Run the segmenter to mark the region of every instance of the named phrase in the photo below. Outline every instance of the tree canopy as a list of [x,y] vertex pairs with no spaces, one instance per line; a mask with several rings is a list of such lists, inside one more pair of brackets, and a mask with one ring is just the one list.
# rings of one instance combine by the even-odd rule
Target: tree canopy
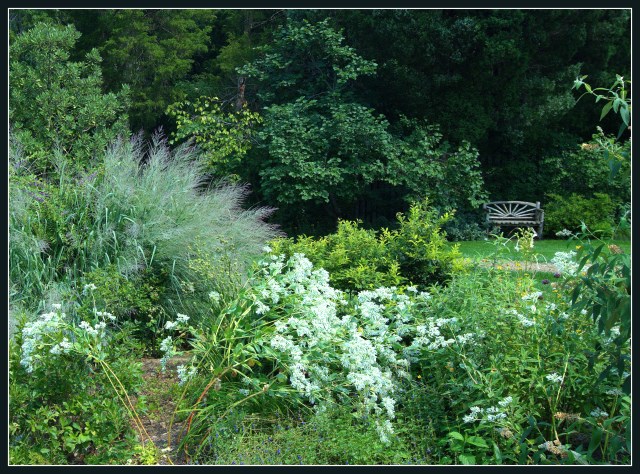
[[[557,162],[591,139],[599,114],[571,88],[576,78],[587,75],[592,84],[610,84],[616,76],[630,76],[630,9],[553,10],[370,9],[364,10],[156,10],[134,9],[52,10],[12,10],[10,17],[10,123],[32,154],[41,154],[56,143],[88,157],[127,123],[130,131],[151,134],[160,127],[177,141],[193,138],[207,151],[213,175],[233,174],[252,185],[254,200],[281,208],[275,217],[287,225],[299,220],[298,232],[317,219],[360,218],[373,225],[377,218],[390,219],[411,200],[427,196],[440,207],[472,210],[483,198],[543,201],[549,191],[548,164]],[[616,134],[619,124],[609,115],[600,125]],[[453,179],[455,167],[465,179]],[[629,139],[627,130],[619,141]],[[44,74],[53,81],[38,79]]]

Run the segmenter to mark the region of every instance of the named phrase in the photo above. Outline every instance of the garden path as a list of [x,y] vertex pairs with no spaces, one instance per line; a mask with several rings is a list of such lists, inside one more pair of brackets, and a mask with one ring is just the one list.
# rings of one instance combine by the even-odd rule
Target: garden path
[[501,261],[496,263],[495,265],[490,262],[486,262],[481,262],[487,266],[499,266],[506,270],[524,270],[522,269],[538,272],[545,272],[554,273],[558,271],[557,267],[553,264],[549,263],[544,263],[513,261]]
[[176,367],[188,359],[183,356],[170,359],[164,372],[161,369],[160,359],[152,358],[142,358],[144,386],[141,393],[146,396],[148,408],[144,414],[140,413],[140,418],[147,433],[159,451],[158,465],[181,465],[186,464],[185,460],[177,454],[177,447],[182,426],[180,421],[172,420],[176,406],[176,402],[173,397],[176,391],[171,389],[178,383]]

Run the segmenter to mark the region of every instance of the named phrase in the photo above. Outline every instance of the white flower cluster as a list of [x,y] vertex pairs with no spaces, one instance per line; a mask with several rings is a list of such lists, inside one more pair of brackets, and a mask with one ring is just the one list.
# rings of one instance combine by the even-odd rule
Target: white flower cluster
[[197,368],[194,366],[190,366],[188,370],[184,365],[180,365],[176,368],[179,381],[179,385],[184,385],[188,381],[192,379],[197,373]]
[[538,446],[539,449],[543,449],[547,451],[551,451],[555,445],[554,444],[554,443],[550,441],[545,441],[547,442],[542,443],[539,445]]
[[620,336],[620,329],[619,325],[618,325],[611,327],[609,336],[603,339],[604,344],[609,344],[613,343],[618,336]]
[[562,383],[564,379],[564,377],[560,375],[555,372],[552,373],[545,376],[546,379],[551,382],[557,384]]
[[267,313],[270,309],[270,307],[266,305],[262,302],[258,300],[255,304],[255,313],[259,315]]
[[618,388],[613,388],[615,389],[610,389],[605,392],[605,393],[609,395],[620,396],[624,396],[624,392]]
[[557,268],[559,273],[573,276],[577,275],[578,263],[574,260],[577,254],[573,250],[568,252],[556,252],[554,256],[551,261]]
[[161,366],[163,373],[166,369],[166,364],[170,358],[177,354],[174,347],[173,342],[172,336],[168,336],[162,340],[160,345],[160,349],[164,354],[161,360]]
[[[48,335],[51,340],[55,333],[59,333],[64,324],[65,313],[61,312],[57,304],[54,311],[42,314],[35,321],[25,324],[22,330],[23,342],[21,348],[21,364],[30,374],[34,369],[37,358],[35,354],[39,347],[45,344],[44,339]],[[68,351],[72,347],[66,338],[59,344],[53,344],[50,350],[53,355]]]
[[467,416],[466,414],[463,418],[464,423],[471,423],[476,421],[481,418],[483,411],[483,409],[477,406],[473,406],[470,408],[470,412]]
[[[470,333],[459,335],[453,335],[458,329],[458,322],[457,318],[431,318],[426,320],[424,324],[417,325],[415,328],[416,336],[408,347],[404,351],[407,358],[412,361],[416,360],[415,356],[419,353],[422,348],[432,351],[444,348],[454,343],[465,344],[472,340],[474,336]],[[450,335],[447,339],[442,333],[446,327]]]
[[506,419],[507,415],[504,411],[513,401],[513,397],[509,396],[499,401],[497,406],[492,406],[485,409],[477,406],[472,406],[470,409],[470,413],[463,417],[463,422],[468,423],[473,423],[477,421],[492,423],[496,423]]
[[[178,354],[175,349],[172,336],[168,336],[160,343],[160,350],[165,353],[161,359],[161,365],[163,373],[166,369],[166,364],[170,358]],[[178,313],[176,315],[176,321],[167,321],[164,326],[164,329],[169,330],[176,330],[184,327],[190,318],[186,315]],[[180,371],[178,375],[180,378]]]
[[173,347],[173,345],[172,336],[168,336],[161,342],[160,346],[160,350],[164,352],[170,351]]
[[[282,354],[288,365],[290,384],[313,403],[318,403],[321,389],[325,394],[329,384],[351,387],[366,412],[376,414],[376,426],[382,442],[388,442],[393,430],[391,420],[395,418],[396,379],[408,377],[409,359],[406,353],[399,353],[396,348],[403,338],[416,336],[415,314],[420,314],[415,305],[425,305],[431,296],[427,293],[417,294],[416,288],[407,289],[412,298],[392,287],[360,292],[351,307],[343,293],[329,286],[329,274],[323,269],[314,270],[310,261],[300,254],[296,254],[285,262],[284,256],[272,256],[262,265],[264,281],[255,287],[256,300],[254,305],[257,314],[277,310],[278,303],[286,302],[286,312],[291,316],[275,323],[276,331],[270,342],[272,348]],[[439,328],[456,320],[434,319],[423,324],[422,339],[412,348],[416,350],[423,346],[441,347],[454,342],[466,342],[472,335],[452,337],[450,341],[440,334]]]
[[[330,343],[332,339],[337,338],[337,332],[343,330],[342,322],[337,315],[338,302],[343,298],[342,293],[330,287],[327,272],[319,270],[313,271],[311,262],[300,254],[296,254],[285,263],[284,256],[272,256],[270,261],[263,262],[263,272],[266,277],[263,286],[255,288],[259,296],[274,305],[285,299],[292,299],[297,307],[293,312],[299,317],[290,317],[285,321],[277,321],[276,331],[271,341],[272,348],[289,355],[289,379],[292,386],[307,397],[314,404],[322,382],[328,376],[322,360],[308,360],[308,350],[315,346]],[[255,301],[256,314],[264,314],[272,309],[260,300]]]
[[95,314],[100,317],[106,318],[112,321],[116,321],[116,317],[112,314],[108,312],[105,312],[95,311]]
[[190,318],[189,317],[189,316],[183,314],[177,313],[177,322],[181,324],[186,324]]
[[376,430],[380,438],[383,443],[389,443],[389,435],[394,433],[393,427],[390,420],[385,420],[381,423],[376,419]]
[[505,407],[512,403],[513,402],[513,398],[511,396],[507,396],[502,400],[498,402],[498,405],[501,407]]
[[50,353],[56,355],[62,354],[63,353],[67,353],[71,350],[72,346],[72,343],[66,338],[68,337],[63,337],[63,340],[59,343],[55,345],[50,349]]
[[93,326],[89,323],[85,321],[81,321],[78,326],[80,328],[84,330],[89,336],[94,337],[104,337],[106,333],[106,324],[104,321],[97,323]]
[[177,313],[177,316],[176,321],[167,321],[165,324],[164,329],[169,330],[174,330],[178,328],[183,327],[188,322],[189,318],[189,316],[183,314]]
[[544,313],[543,313],[547,320],[551,322],[561,322],[566,320],[569,318],[569,314],[565,311],[563,311],[563,307],[560,306],[555,303],[549,302],[543,306]]
[[537,301],[543,294],[543,292],[539,291],[538,291],[527,294],[525,294],[521,299],[524,301]]
[[569,230],[565,228],[560,231],[556,232],[555,235],[559,237],[569,237],[573,235],[573,233]]
[[167,321],[165,324],[164,328],[167,330],[171,330],[175,329],[178,325],[178,323],[174,321]]
[[514,309],[513,309],[506,310],[506,313],[515,316],[524,327],[531,327],[535,325],[536,323],[535,321],[527,318],[516,310]]
[[590,412],[590,415],[595,418],[606,418],[609,416],[607,412],[603,410],[599,407],[596,407],[595,409]]
[[[107,320],[113,321],[117,318],[112,313],[97,311],[94,306],[94,314],[102,320],[92,325],[89,321],[81,321],[76,325],[67,319],[66,315],[62,310],[62,304],[52,304],[53,311],[41,314],[36,320],[26,323],[22,329],[21,364],[28,373],[32,373],[36,366],[45,363],[48,357],[68,354],[72,351],[86,355],[95,355],[94,351],[101,351],[109,347],[108,342]],[[92,291],[96,289],[94,284],[85,285],[85,291]]]

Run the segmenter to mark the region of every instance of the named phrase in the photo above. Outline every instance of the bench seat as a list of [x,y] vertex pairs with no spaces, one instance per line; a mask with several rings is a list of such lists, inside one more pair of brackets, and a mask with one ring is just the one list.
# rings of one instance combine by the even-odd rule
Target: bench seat
[[544,212],[540,206],[540,202],[512,201],[493,201],[483,205],[488,223],[498,226],[506,225],[513,226],[522,225],[528,227],[537,227],[537,235],[541,240],[544,223]]

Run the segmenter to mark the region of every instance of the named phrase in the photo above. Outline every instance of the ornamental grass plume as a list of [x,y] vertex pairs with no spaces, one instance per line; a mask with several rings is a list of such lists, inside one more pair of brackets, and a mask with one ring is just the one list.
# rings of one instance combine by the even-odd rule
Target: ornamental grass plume
[[146,147],[140,137],[115,143],[105,154],[105,177],[100,187],[99,209],[108,209],[122,232],[123,243],[131,252],[122,259],[123,270],[127,269],[127,258],[129,269],[138,269],[140,262],[145,266],[157,263],[170,265],[176,274],[188,273],[188,260],[196,244],[204,254],[232,254],[234,262],[243,267],[254,257],[260,255],[262,247],[278,233],[275,227],[263,221],[273,212],[269,207],[243,209],[242,204],[248,193],[247,186],[226,184],[222,181],[209,184],[197,149],[187,143],[170,151],[163,136],[157,133]]
[[79,281],[88,271],[112,265],[125,277],[134,278],[146,271],[164,275],[164,304],[168,314],[183,311],[184,293],[192,291],[198,278],[190,267],[190,261],[199,256],[226,263],[214,276],[222,281],[221,286],[238,279],[267,242],[279,234],[275,226],[264,222],[273,209],[262,207],[242,208],[249,188],[223,182],[209,183],[197,149],[185,143],[171,151],[161,133],[156,133],[148,143],[140,136],[114,142],[104,153],[101,165],[91,180],[72,175],[63,165],[70,157],[60,155],[57,183],[45,183],[46,199],[42,203],[28,197],[33,194],[32,177],[22,164],[20,147],[11,148],[11,181],[10,250],[10,272],[12,304],[20,298],[29,309],[35,310],[46,297],[47,290],[58,283]]

